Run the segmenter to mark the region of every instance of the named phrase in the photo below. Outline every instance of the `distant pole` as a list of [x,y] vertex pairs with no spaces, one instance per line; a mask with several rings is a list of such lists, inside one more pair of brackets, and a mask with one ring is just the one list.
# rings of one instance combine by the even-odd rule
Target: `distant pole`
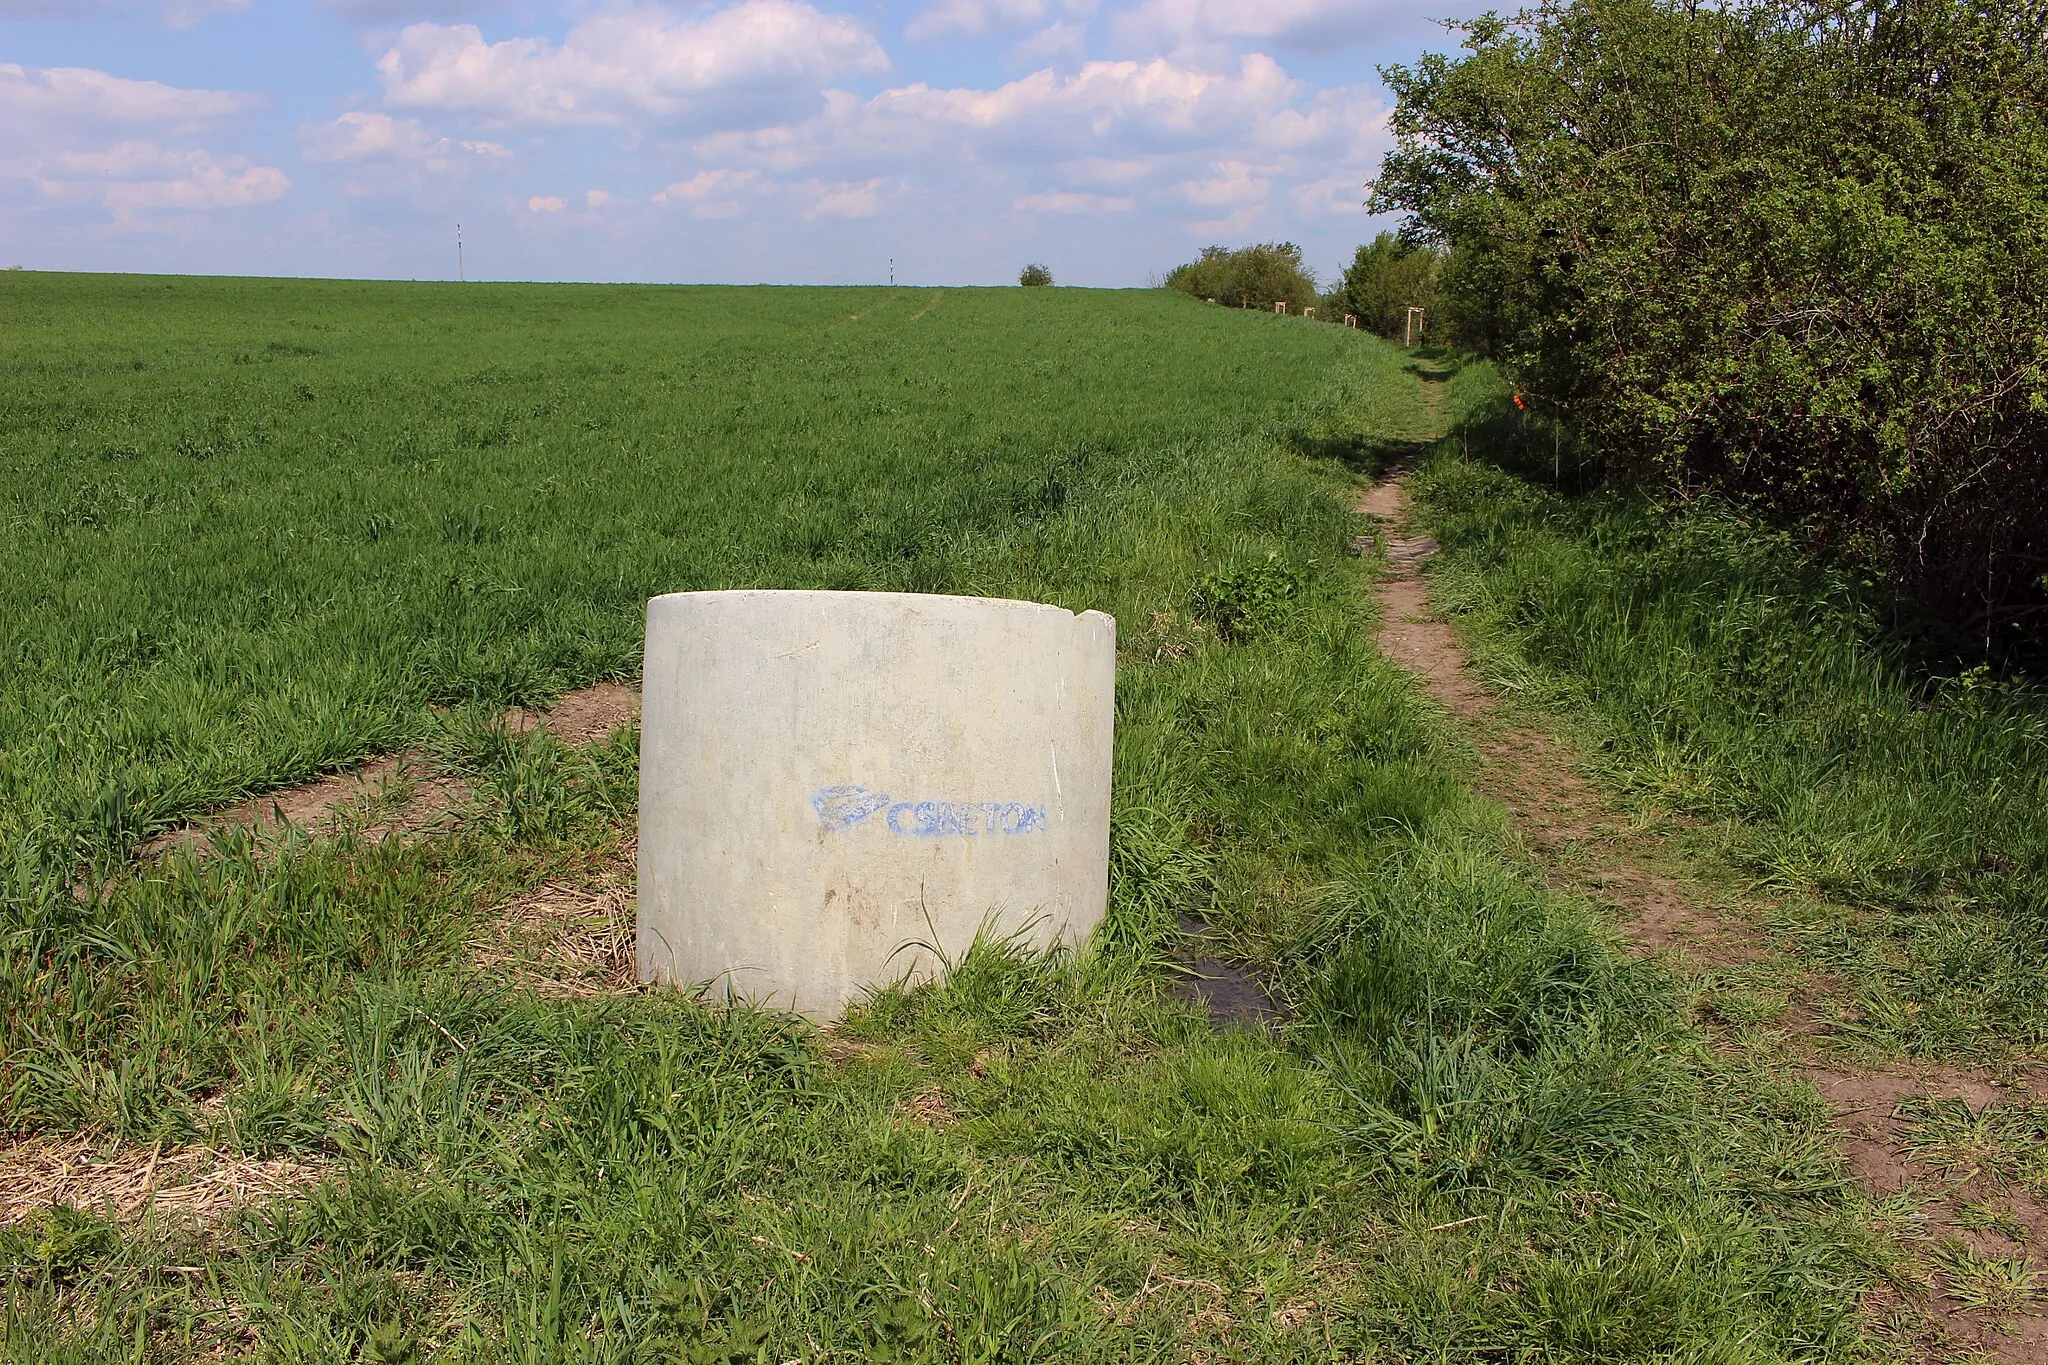
[[895,283],[895,275],[893,258],[889,258],[888,266],[889,278],[889,284],[892,288]]
[[459,221],[456,225],[456,231],[458,251],[458,282],[466,282],[466,269],[464,264],[462,234],[461,226]]

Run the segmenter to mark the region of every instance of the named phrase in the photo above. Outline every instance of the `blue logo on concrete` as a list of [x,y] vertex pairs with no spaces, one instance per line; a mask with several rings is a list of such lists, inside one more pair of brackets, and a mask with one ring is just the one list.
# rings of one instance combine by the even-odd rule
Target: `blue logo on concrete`
[[894,836],[923,838],[945,837],[1016,836],[1042,832],[1048,827],[1045,807],[1015,802],[899,801],[856,784],[819,788],[811,802],[824,828],[830,833],[844,832],[882,813],[882,823]]

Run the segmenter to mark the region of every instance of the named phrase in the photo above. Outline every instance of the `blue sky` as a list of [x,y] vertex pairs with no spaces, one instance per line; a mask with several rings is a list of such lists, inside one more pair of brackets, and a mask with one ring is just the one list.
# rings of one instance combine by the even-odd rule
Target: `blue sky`
[[0,262],[33,268],[452,279],[459,221],[471,279],[879,283],[893,256],[899,281],[924,284],[1008,283],[1025,261],[1045,261],[1065,284],[1136,286],[1212,242],[1294,239],[1326,277],[1376,228],[1359,202],[1386,143],[1387,98],[1374,67],[1451,41],[1433,20],[1484,6],[1361,0],[433,0],[0,0]]

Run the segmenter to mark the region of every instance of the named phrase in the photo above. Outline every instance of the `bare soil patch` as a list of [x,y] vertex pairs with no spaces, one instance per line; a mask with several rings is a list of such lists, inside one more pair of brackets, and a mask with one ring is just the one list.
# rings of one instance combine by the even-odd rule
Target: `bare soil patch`
[[544,710],[512,709],[505,716],[507,727],[519,733],[543,727],[565,744],[580,745],[600,740],[614,730],[639,719],[640,693],[635,685],[606,681],[568,693]]
[[[1903,1195],[1916,1204],[1925,1229],[1901,1239],[1913,1268],[1905,1288],[1924,1319],[1920,1330],[1905,1333],[1919,1358],[1943,1361],[1970,1357],[2048,1365],[2048,1193],[2016,1182],[1989,1159],[1974,1166],[1931,1158],[1910,1111],[1928,1101],[1956,1101],[1961,1122],[2048,1094],[2048,1084],[1900,1061],[1853,1072],[1817,1059],[1824,1007],[1834,983],[1809,972],[1787,1015],[1790,1057],[1828,1103],[1844,1160],[1860,1186],[1877,1200]],[[1406,502],[1398,472],[1360,497],[1353,510],[1383,522],[1387,569],[1378,589],[1382,653],[1416,675],[1427,692],[1457,718],[1483,763],[1477,789],[1504,805],[1547,879],[1587,894],[1610,909],[1635,951],[1665,957],[1683,972],[1734,966],[1767,957],[1771,947],[1754,927],[1701,901],[1645,858],[1643,836],[1631,830],[1550,734],[1503,718],[1498,701],[1476,680],[1454,629],[1432,613],[1421,566],[1438,548],[1428,537],[1402,536]],[[1874,1320],[1901,1309],[1898,1295],[1887,1289],[1866,1305]]]

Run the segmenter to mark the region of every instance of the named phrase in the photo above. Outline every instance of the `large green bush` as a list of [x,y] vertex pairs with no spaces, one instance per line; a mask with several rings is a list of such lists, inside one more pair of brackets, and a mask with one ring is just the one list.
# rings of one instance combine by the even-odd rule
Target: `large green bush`
[[1331,302],[1358,318],[1361,326],[1391,339],[1404,339],[1410,307],[1424,308],[1426,334],[1437,335],[1446,329],[1437,309],[1437,282],[1444,265],[1444,253],[1432,246],[1407,243],[1392,232],[1381,232],[1371,242],[1360,246]]
[[1373,208],[1412,212],[1417,232],[1455,251],[1446,285],[1537,413],[1554,414],[1612,474],[1661,478],[1684,494],[1713,488],[1875,566],[1927,600],[1954,632],[1987,653],[2042,643],[2048,562],[2048,42],[2035,0],[1741,0],[1713,7],[1676,0],[1555,0],[1508,20],[1490,17],[1465,25],[1465,55],[1390,69],[1398,143],[1375,186]]
[[1300,246],[1285,242],[1253,245],[1234,250],[1220,246],[1205,247],[1197,260],[1177,266],[1166,276],[1166,286],[1228,306],[1270,310],[1276,302],[1287,302],[1290,312],[1298,314],[1318,304],[1319,298],[1314,274],[1304,266]]

